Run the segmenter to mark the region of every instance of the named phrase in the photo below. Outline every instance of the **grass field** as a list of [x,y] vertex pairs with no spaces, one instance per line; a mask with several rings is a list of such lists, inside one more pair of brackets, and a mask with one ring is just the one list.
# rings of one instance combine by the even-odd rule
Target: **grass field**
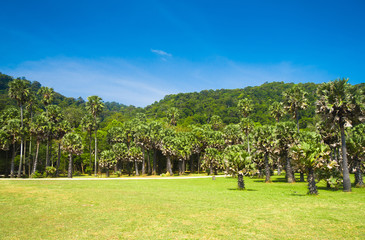
[[236,190],[237,180],[230,178],[218,178],[214,181],[210,179],[134,180],[125,181],[119,180],[100,181],[96,180],[80,181],[46,181],[0,180],[0,239],[365,239],[365,189],[355,189],[350,193],[326,190],[323,184],[319,184],[319,196],[307,196],[306,183],[287,184],[282,178],[274,177],[274,183],[264,184],[262,180],[245,178],[247,190],[243,191]]

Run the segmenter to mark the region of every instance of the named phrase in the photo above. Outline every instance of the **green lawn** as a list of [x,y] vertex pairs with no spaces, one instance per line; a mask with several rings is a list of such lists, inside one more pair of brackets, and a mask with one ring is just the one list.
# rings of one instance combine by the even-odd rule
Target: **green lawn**
[[228,178],[218,178],[214,181],[210,179],[136,180],[84,181],[18,181],[4,180],[0,181],[0,239],[365,239],[365,189],[353,189],[352,193],[327,190],[320,183],[319,196],[307,196],[306,183],[289,184],[281,182],[282,178],[274,177],[274,183],[264,184],[262,180],[245,178],[247,190],[243,191],[236,190],[236,179]]

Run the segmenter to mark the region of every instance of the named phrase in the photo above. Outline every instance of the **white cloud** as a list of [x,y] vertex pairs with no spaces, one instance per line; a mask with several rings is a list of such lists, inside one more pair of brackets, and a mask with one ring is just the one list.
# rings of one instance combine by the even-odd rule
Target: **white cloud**
[[151,53],[152,52],[158,55],[163,56],[171,57],[173,55],[162,50],[151,49]]

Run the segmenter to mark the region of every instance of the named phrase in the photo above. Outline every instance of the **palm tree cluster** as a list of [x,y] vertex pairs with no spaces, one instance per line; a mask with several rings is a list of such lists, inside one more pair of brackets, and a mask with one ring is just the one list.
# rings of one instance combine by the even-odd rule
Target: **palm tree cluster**
[[[276,121],[275,125],[262,125],[250,119],[250,114],[255,111],[249,96],[239,99],[237,107],[241,116],[240,123],[224,125],[221,116],[213,115],[207,124],[184,127],[178,125],[181,109],[175,108],[167,109],[165,121],[149,119],[143,113],[139,113],[132,120],[114,119],[101,127],[104,104],[99,96],[89,96],[79,125],[70,122],[64,110],[53,104],[54,90],[43,86],[37,93],[43,106],[40,110],[34,107],[37,100],[26,80],[17,79],[9,84],[9,96],[17,101],[19,109],[9,108],[1,113],[0,146],[3,151],[12,153],[10,168],[8,172],[11,178],[15,176],[15,164],[19,166],[17,176],[34,176],[51,168],[56,168],[56,176],[65,171],[68,162],[68,176],[72,177],[74,170],[101,175],[104,171],[108,177],[110,172],[132,175],[182,174],[205,171],[211,175],[221,172],[238,177],[238,188],[245,189],[244,176],[264,177],[266,182],[270,182],[270,176],[276,172],[280,175],[285,170],[285,178],[288,183],[296,182],[295,172],[300,174],[300,181],[304,181],[304,174],[307,175],[309,194],[317,194],[316,182],[324,178],[329,187],[337,187],[343,182],[343,191],[351,191],[350,172],[355,173],[355,184],[363,187],[362,173],[364,169],[365,149],[364,130],[364,94],[351,86],[345,78],[321,84],[317,90],[317,108],[316,124],[308,128],[300,128],[301,111],[308,107],[307,94],[299,84],[283,93],[283,101],[272,103],[269,110]],[[295,121],[281,122],[285,114],[292,116]],[[51,151],[58,151],[57,157]],[[40,149],[45,155],[39,156]]]

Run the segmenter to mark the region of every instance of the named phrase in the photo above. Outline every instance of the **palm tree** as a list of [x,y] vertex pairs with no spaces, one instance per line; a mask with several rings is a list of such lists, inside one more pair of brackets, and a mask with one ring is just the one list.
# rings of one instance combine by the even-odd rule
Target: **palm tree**
[[131,146],[128,151],[128,155],[129,161],[134,162],[135,166],[135,172],[136,176],[139,176],[138,166],[138,162],[141,162],[143,158],[143,154],[140,148],[136,146]]
[[48,134],[47,142],[46,155],[46,167],[50,166],[50,164],[53,168],[53,162],[52,160],[52,164],[51,163],[51,159],[52,141],[55,136],[54,135],[54,131],[58,124],[62,121],[64,117],[59,106],[55,105],[48,105],[46,108],[46,115],[48,119],[50,126]]
[[54,96],[55,92],[54,92],[53,88],[45,87],[44,86],[40,88],[37,93],[39,95],[42,97],[41,101],[46,107],[52,103],[53,101]]
[[106,177],[109,177],[109,169],[113,167],[114,164],[116,164],[116,158],[115,154],[113,150],[105,150],[101,152],[101,158],[100,156],[99,166],[106,169]]
[[255,164],[251,161],[251,157],[249,153],[245,151],[244,146],[242,145],[231,145],[233,146],[229,146],[224,150],[223,155],[224,164],[228,170],[228,173],[230,173],[233,175],[237,174],[238,176],[238,188],[241,189],[245,189],[245,187],[243,177],[244,175],[248,175],[255,168]]
[[162,140],[159,145],[162,152],[166,157],[167,160],[166,165],[167,171],[171,176],[173,175],[172,168],[171,158],[177,155],[176,133],[173,129],[167,128],[168,129],[164,129],[161,133],[161,138]]
[[35,137],[36,141],[36,150],[35,159],[33,164],[32,175],[36,173],[35,172],[37,168],[38,160],[38,156],[40,143],[45,140],[48,139],[48,134],[50,126],[48,119],[45,113],[36,116],[34,121],[31,123],[30,127],[30,131],[31,135]]
[[151,121],[148,125],[149,131],[148,140],[152,150],[153,150],[153,158],[152,175],[156,175],[157,173],[157,151],[161,143],[162,139],[162,135],[163,127],[161,123],[157,121]]
[[268,125],[264,125],[264,126],[256,128],[254,132],[254,139],[256,140],[254,143],[257,152],[259,153],[263,153],[264,155],[265,177],[266,175],[265,181],[266,183],[270,182],[270,171],[269,160],[269,156],[272,152],[274,149],[274,129],[272,126]]
[[294,85],[293,87],[284,92],[284,101],[283,103],[284,107],[287,111],[287,112],[292,114],[294,119],[296,119],[297,129],[298,134],[299,132],[299,111],[302,110],[306,109],[308,105],[308,99],[306,98],[307,94],[299,85]]
[[203,169],[209,169],[209,175],[213,175],[213,169],[216,169],[222,167],[221,160],[221,153],[217,148],[213,148],[209,147],[205,149],[205,152],[203,156],[203,160],[201,166],[202,164]]
[[322,117],[324,121],[327,121],[337,126],[341,133],[341,138],[342,158],[343,162],[342,166],[343,170],[343,191],[347,192],[351,190],[351,184],[348,166],[347,152],[345,131],[345,127],[347,127],[363,118],[364,114],[364,100],[362,92],[349,84],[348,79],[342,78],[328,83],[324,83],[320,85],[317,91],[317,94],[319,98],[317,102],[317,111]]
[[23,147],[24,142],[23,135],[23,107],[27,102],[29,100],[30,92],[30,86],[29,81],[24,80],[20,79],[14,79],[13,81],[9,82],[9,97],[16,100],[20,109],[20,113],[21,127],[20,125],[21,131],[20,129],[21,135],[21,141],[20,158],[18,174],[18,178],[22,177],[21,176],[21,171],[23,156],[23,151],[24,145]]
[[82,139],[79,134],[70,132],[72,133],[68,133],[63,137],[62,142],[62,149],[69,154],[69,159],[68,174],[68,178],[72,178],[73,170],[73,161],[72,157],[75,153],[75,155],[79,155],[81,154],[83,150]]
[[95,177],[97,174],[97,128],[98,130],[97,123],[97,118],[101,113],[104,107],[105,106],[100,97],[93,95],[95,96],[90,96],[86,99],[88,99],[88,101],[86,104],[86,108],[93,117],[94,118],[94,122],[95,130],[94,128],[95,134]]
[[247,141],[247,150],[250,155],[251,152],[250,147],[250,143],[249,139],[250,137],[249,135],[252,130],[254,126],[254,122],[248,118],[242,118],[239,124],[241,128],[241,130],[245,133]]
[[92,143],[92,133],[95,129],[94,120],[92,116],[93,115],[88,114],[84,116],[81,121],[81,126],[83,130],[87,132],[89,139],[89,162],[91,169],[92,167],[92,151],[91,147]]
[[276,121],[277,123],[278,121],[279,123],[280,117],[281,119],[284,114],[284,110],[283,109],[284,107],[282,103],[277,102],[273,102],[271,106],[269,107],[269,111],[271,115]]
[[247,118],[250,114],[252,112],[253,108],[252,100],[247,98],[246,98],[239,100],[237,107],[240,113],[241,113],[244,118]]
[[178,109],[174,107],[173,107],[169,109],[166,114],[168,121],[168,123],[172,126],[176,126],[177,124],[177,122],[179,118],[180,114]]
[[218,130],[222,128],[223,124],[223,122],[220,116],[216,115],[213,115],[210,120],[210,124],[212,125],[212,129],[214,130]]
[[297,133],[295,129],[296,128],[295,123],[289,122],[282,122],[277,124],[275,130],[274,130],[276,142],[275,140],[275,151],[279,156],[280,158],[284,160],[286,174],[286,178],[288,183],[292,183],[295,182],[294,173],[292,167],[291,159],[289,155],[289,151],[291,146],[297,141],[296,136]]
[[243,139],[242,130],[238,124],[230,124],[226,126],[225,126],[223,130],[223,135],[225,142],[225,144],[230,145],[241,144],[243,143]]
[[58,178],[59,174],[59,169],[61,154],[61,140],[71,129],[70,125],[68,121],[63,120],[63,121],[57,123],[53,128],[53,134],[54,138],[58,140],[58,155],[56,167],[56,175]]
[[348,148],[349,152],[352,157],[355,171],[355,186],[358,187],[364,187],[363,177],[362,170],[362,162],[364,161],[365,157],[365,124],[360,124],[353,128],[349,133],[348,144]]
[[305,132],[301,134],[302,139],[299,144],[295,145],[291,148],[293,157],[301,164],[302,164],[306,167],[307,173],[308,190],[309,190],[308,194],[314,195],[318,194],[317,188],[315,180],[315,171],[318,166],[326,165],[327,161],[329,158],[329,149],[321,140],[320,135],[314,132]]
[[3,128],[7,134],[7,135],[11,137],[11,142],[13,146],[12,148],[13,152],[12,155],[11,164],[10,177],[13,178],[14,176],[14,162],[16,154],[16,145],[19,141],[22,135],[20,130],[21,128],[21,123],[19,119],[9,119],[7,122],[7,123]]

